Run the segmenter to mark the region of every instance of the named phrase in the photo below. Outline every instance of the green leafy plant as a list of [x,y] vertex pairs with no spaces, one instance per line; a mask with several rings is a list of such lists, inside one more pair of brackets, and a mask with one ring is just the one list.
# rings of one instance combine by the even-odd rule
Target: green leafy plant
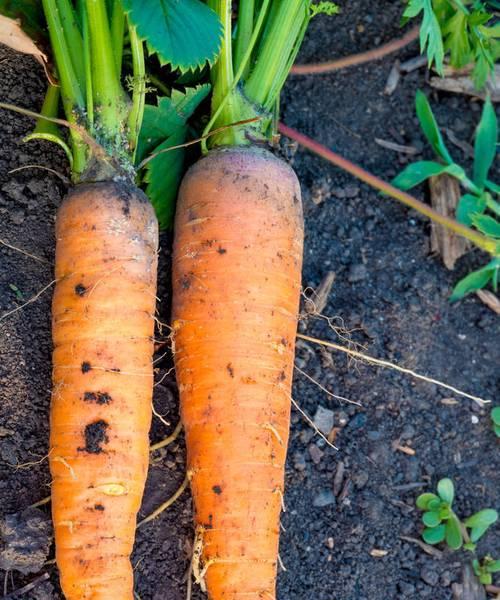
[[496,155],[498,128],[497,118],[490,98],[486,99],[481,118],[476,130],[474,150],[473,172],[470,178],[464,169],[454,161],[445,144],[430,105],[424,93],[419,90],[416,96],[416,111],[423,133],[438,157],[438,161],[419,161],[408,166],[393,180],[393,184],[403,190],[413,188],[431,177],[446,174],[456,178],[464,190],[457,207],[456,218],[462,224],[475,228],[491,240],[493,259],[484,267],[471,273],[456,284],[450,300],[457,300],[469,293],[482,288],[490,283],[497,292],[500,267],[500,204],[497,199],[500,192],[500,186],[489,179],[488,175]]
[[452,549],[460,549],[463,545],[465,549],[473,551],[476,543],[491,525],[497,521],[498,513],[492,509],[484,509],[472,515],[462,522],[452,508],[455,493],[453,481],[447,477],[439,481],[437,485],[437,494],[431,493],[421,494],[416,501],[416,506],[423,511],[422,521],[425,526],[421,536],[427,544],[437,544],[444,541]]
[[500,437],[500,406],[497,406],[492,409],[490,414],[494,431],[497,437]]
[[474,559],[472,563],[473,569],[475,574],[478,578],[481,584],[486,585],[492,585],[492,574],[500,572],[500,560],[494,560],[491,556],[487,555],[480,562],[478,559]]
[[473,76],[476,88],[482,88],[493,71],[495,62],[500,56],[500,26],[495,20],[496,2],[482,2],[478,0],[408,0],[408,4],[404,12],[404,21],[423,15],[420,32],[421,52],[427,51],[429,66],[433,65],[439,74],[443,74],[445,56],[449,56],[450,65],[458,69],[474,63]]

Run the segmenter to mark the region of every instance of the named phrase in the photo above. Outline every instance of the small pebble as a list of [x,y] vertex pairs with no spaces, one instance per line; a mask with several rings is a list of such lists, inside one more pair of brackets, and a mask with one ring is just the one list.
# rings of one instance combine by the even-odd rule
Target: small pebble
[[322,490],[314,497],[313,502],[313,507],[325,507],[330,505],[335,504],[335,497],[332,490]]

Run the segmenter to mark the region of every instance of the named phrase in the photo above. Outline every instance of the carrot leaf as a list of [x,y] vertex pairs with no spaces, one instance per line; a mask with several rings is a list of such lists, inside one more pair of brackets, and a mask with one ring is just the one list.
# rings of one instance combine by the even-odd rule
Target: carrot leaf
[[137,28],[137,33],[141,39],[146,41],[149,51],[157,54],[161,64],[170,64],[172,68],[184,71],[203,66],[207,61],[212,65],[216,59],[221,45],[221,24],[215,12],[199,0],[160,0],[156,2],[145,2],[141,0],[123,0],[123,5],[131,24]]
[[173,89],[171,97],[163,97],[159,99],[157,106],[151,105],[146,105],[140,134],[136,160],[138,164],[147,156],[152,157],[145,166],[142,178],[145,184],[145,190],[155,209],[161,229],[171,227],[173,218],[177,191],[183,172],[185,153],[185,148],[167,149],[183,144],[186,140],[188,133],[188,120],[198,106],[207,96],[210,90],[210,85],[201,85],[195,88],[189,88],[183,93]]

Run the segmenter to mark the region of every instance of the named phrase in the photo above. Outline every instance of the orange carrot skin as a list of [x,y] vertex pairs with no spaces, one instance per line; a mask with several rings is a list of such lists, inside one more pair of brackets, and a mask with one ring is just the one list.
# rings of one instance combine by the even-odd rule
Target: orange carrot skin
[[52,513],[61,586],[67,600],[133,600],[133,574],[129,557],[133,546],[137,513],[141,502],[148,467],[153,377],[152,364],[158,237],[157,222],[151,205],[140,191],[129,185],[109,182],[78,185],[66,198],[57,214],[55,276],[57,281],[53,301],[53,389],[50,430],[50,465],[52,477]]
[[188,455],[188,467],[195,509],[195,522],[202,550],[200,568],[211,600],[274,600],[286,453],[290,420],[292,373],[300,291],[303,238],[303,223],[299,183],[292,169],[265,149],[233,148],[212,151],[187,172],[180,190],[176,217],[173,259],[173,326],[175,334],[175,362]]

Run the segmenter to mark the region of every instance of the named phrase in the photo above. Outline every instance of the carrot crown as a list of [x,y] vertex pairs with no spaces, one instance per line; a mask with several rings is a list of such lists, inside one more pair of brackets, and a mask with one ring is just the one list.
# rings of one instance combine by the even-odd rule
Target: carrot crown
[[332,2],[322,2],[314,3],[310,0],[239,0],[236,21],[232,20],[232,0],[208,0],[208,4],[219,16],[223,25],[223,41],[220,57],[212,71],[213,92],[211,118],[205,130],[205,134],[214,128],[226,126],[239,121],[259,117],[256,121],[244,128],[229,128],[210,138],[210,146],[231,145],[246,145],[271,138],[276,129],[272,126],[279,109],[279,95],[298,52],[311,18],[320,13],[336,14],[339,8]]
[[[45,116],[56,117],[60,93],[65,114],[68,121],[88,132],[123,171],[133,174],[133,161],[144,110],[145,94],[145,67],[143,43],[139,38],[135,27],[127,22],[121,0],[79,0],[75,3],[71,0],[42,0],[60,87],[50,86],[42,112]],[[91,165],[92,153],[89,146],[89,138],[73,127],[70,131],[70,148],[66,148],[71,162],[73,178],[78,181]],[[128,33],[127,51],[132,57],[133,73],[130,79],[131,99],[121,84],[122,59],[126,29]],[[40,120],[34,135],[65,144],[51,123]]]

